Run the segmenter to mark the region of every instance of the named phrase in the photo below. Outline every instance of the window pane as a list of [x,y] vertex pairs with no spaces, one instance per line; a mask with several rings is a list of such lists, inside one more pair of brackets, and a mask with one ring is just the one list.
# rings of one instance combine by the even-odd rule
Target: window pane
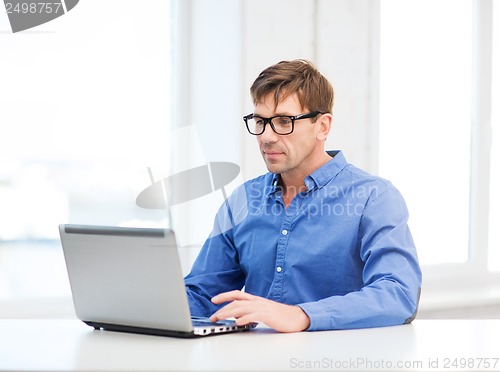
[[490,231],[488,265],[490,270],[500,271],[500,195],[497,193],[500,188],[500,66],[500,4],[497,2],[493,2],[493,60],[492,64],[493,68],[492,93],[492,149],[490,183],[490,216],[489,233]]
[[149,1],[147,7],[139,7],[132,1],[108,0],[91,6],[81,3],[62,18],[18,34],[0,33],[0,70],[5,72],[0,83],[1,120],[0,149],[0,299],[69,295],[65,267],[58,237],[58,225],[62,223],[121,225],[160,224],[166,215],[164,211],[141,209],[134,204],[137,192],[151,183],[146,166],[151,166],[158,177],[168,161],[169,89],[170,54],[169,49],[169,2],[162,0]]
[[469,1],[443,0],[381,0],[380,148],[380,174],[393,182],[405,196],[410,212],[410,227],[416,242],[422,264],[430,264],[464,262],[468,259],[468,237],[471,89],[471,69],[472,7]]

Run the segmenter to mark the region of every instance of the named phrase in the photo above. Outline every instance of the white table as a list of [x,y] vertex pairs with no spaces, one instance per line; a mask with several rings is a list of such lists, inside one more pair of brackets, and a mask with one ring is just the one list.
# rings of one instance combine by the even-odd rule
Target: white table
[[0,320],[0,371],[113,371],[204,370],[216,371],[261,370],[271,371],[284,370],[377,370],[459,371],[472,370],[500,371],[500,320],[417,320],[410,325],[374,329],[280,334],[261,326],[251,332],[194,339],[186,339],[119,333],[107,331],[96,331],[76,320]]

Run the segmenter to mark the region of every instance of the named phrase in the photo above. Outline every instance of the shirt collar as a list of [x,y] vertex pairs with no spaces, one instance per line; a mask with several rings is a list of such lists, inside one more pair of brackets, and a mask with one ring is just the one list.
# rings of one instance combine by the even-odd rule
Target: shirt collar
[[[318,188],[319,189],[323,187],[335,177],[347,164],[347,162],[341,150],[327,151],[327,153],[333,158],[304,179],[305,184],[309,191]],[[280,177],[279,174],[272,174],[271,183],[267,195],[269,196],[275,192],[276,192]]]
[[332,159],[305,178],[304,182],[309,191],[310,191],[316,188],[320,189],[333,179],[347,164],[347,162],[341,150],[336,150],[334,151],[327,151],[328,155],[332,156]]
[[266,188],[267,190],[267,195],[268,197],[275,193],[277,190],[277,185],[278,187],[280,177],[279,174],[276,174],[270,173],[271,175],[271,182],[270,187]]

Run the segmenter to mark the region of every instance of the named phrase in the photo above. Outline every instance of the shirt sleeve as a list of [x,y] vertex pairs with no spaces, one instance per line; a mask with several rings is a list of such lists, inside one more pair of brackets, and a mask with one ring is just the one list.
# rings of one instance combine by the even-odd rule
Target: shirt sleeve
[[233,242],[231,224],[234,223],[233,216],[229,211],[227,203],[224,203],[219,210],[215,218],[213,230],[210,237],[206,241],[193,265],[190,273],[184,278],[191,314],[193,316],[207,317],[211,315],[223,305],[214,305],[210,299],[219,293],[242,288],[244,283],[244,275],[240,266],[238,254]]
[[310,326],[308,330],[328,330],[387,326],[408,323],[414,319],[418,305],[421,283],[421,272],[414,243],[408,227],[408,212],[402,195],[392,186],[384,192],[368,200],[360,220],[359,236],[360,258],[364,262],[363,275],[363,289],[340,296],[333,296],[317,301],[298,304],[310,318]]

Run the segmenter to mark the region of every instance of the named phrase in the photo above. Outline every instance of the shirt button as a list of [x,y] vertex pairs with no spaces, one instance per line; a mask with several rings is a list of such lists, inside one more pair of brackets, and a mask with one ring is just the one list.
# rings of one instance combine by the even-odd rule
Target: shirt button
[[284,230],[283,229],[281,233],[283,234],[281,235],[287,235],[288,233],[289,232],[285,229]]
[[276,270],[279,274],[282,270],[282,267],[278,266],[276,269]]

